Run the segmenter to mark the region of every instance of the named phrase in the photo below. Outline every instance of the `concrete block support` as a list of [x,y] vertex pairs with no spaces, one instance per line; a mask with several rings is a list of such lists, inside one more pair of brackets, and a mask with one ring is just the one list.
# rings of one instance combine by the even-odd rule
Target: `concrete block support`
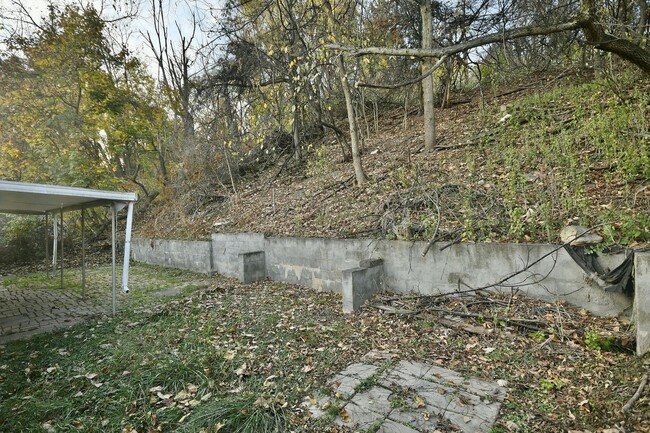
[[383,274],[383,259],[368,259],[361,261],[359,267],[345,270],[342,271],[342,281],[343,311],[346,313],[352,313],[358,310],[365,301],[382,288]]
[[216,233],[212,235],[212,268],[219,274],[234,278],[239,278],[240,274],[239,265],[239,254],[265,250],[265,238],[264,234],[256,233]]
[[255,252],[241,253],[238,255],[239,261],[239,279],[242,283],[247,284],[264,279],[266,278],[265,251],[257,251]]
[[635,287],[634,310],[634,316],[636,332],[636,351],[638,356],[644,356],[650,349],[650,252],[637,252],[635,255]]

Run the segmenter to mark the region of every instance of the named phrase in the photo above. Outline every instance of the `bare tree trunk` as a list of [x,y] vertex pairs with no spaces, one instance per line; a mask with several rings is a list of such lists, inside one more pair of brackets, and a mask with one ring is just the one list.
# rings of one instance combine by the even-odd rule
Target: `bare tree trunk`
[[[423,119],[424,125],[424,147],[425,151],[432,151],[435,145],[436,137],[436,132],[434,108],[434,101],[433,80],[432,75],[428,75],[422,81],[422,87],[423,109],[424,115]],[[432,29],[432,11],[431,0],[421,0],[420,4],[420,8],[422,27],[422,49],[431,49],[433,40]],[[433,66],[434,58],[428,57],[422,61],[421,68],[423,73]]]
[[366,137],[369,138],[370,136],[370,128],[367,116],[366,109],[365,93],[362,88],[361,93],[361,109],[366,129]]
[[345,68],[342,57],[342,55],[337,55],[337,64],[341,83],[345,97],[347,113],[349,125],[351,140],[352,157],[357,185],[361,186],[367,182],[367,178],[363,170],[359,149],[359,145],[358,128],[349,83],[346,75]]
[[160,134],[160,130],[157,133],[157,145],[154,145],[155,149],[157,153],[160,167],[161,174],[163,179],[163,185],[168,186],[170,182],[168,173],[166,160],[163,141],[161,139]]
[[374,126],[375,134],[378,134],[379,132],[378,119],[378,104],[376,100],[377,99],[373,100],[373,112]]
[[238,194],[235,188],[235,182],[239,180],[239,165],[236,157],[231,164],[231,162],[228,154],[234,151],[239,152],[241,148],[241,143],[238,124],[237,122],[235,110],[233,106],[228,86],[224,86],[223,91],[224,108],[228,132],[233,144],[231,148],[226,150],[226,146],[224,143],[224,152],[231,182],[236,196],[238,199]]
[[295,159],[299,161],[302,158],[300,146],[300,129],[299,124],[300,120],[298,103],[299,103],[297,91],[294,88],[293,103],[294,108],[293,113],[293,125],[292,129],[293,135],[294,153]]

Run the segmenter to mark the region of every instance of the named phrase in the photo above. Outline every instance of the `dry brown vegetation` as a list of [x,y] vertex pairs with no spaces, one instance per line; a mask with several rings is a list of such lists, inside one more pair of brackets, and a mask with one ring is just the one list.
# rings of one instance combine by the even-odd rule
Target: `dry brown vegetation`
[[384,112],[375,131],[372,121],[362,127],[365,133],[363,163],[371,181],[363,187],[355,187],[352,165],[344,161],[333,136],[313,144],[307,164],[298,164],[289,156],[279,158],[264,170],[242,177],[235,195],[229,187],[214,187],[212,193],[222,200],[195,204],[191,190],[175,199],[153,206],[138,231],[141,237],[200,238],[219,231],[252,231],[278,235],[325,237],[365,237],[427,239],[435,235],[442,240],[556,242],[560,228],[568,223],[602,224],[606,242],[633,245],[650,241],[650,222],[642,210],[650,207],[648,127],[650,116],[642,96],[650,90],[647,80],[632,78],[625,82],[625,90],[574,71],[564,71],[553,74],[534,75],[483,93],[476,91],[456,96],[451,107],[437,110],[438,147],[434,153],[423,153],[422,118],[415,107],[405,118],[403,108]]

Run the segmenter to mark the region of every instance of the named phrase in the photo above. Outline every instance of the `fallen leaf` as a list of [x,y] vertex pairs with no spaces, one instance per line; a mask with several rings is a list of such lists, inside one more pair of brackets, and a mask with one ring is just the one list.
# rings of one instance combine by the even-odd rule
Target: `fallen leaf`
[[520,429],[519,425],[515,423],[515,422],[511,420],[507,420],[506,422],[505,420],[505,425],[508,430],[514,432],[518,432]]
[[162,394],[161,392],[157,392],[156,394],[159,399],[163,400],[167,400],[171,398],[173,394],[169,393],[170,394]]
[[186,400],[190,398],[190,394],[185,390],[181,390],[174,396],[174,400],[181,401],[182,401]]
[[242,377],[249,374],[248,370],[247,369],[247,363],[243,363],[239,368],[235,370],[235,374],[241,378]]
[[254,402],[254,406],[257,407],[262,407],[266,408],[269,407],[270,402],[262,396],[261,396]]
[[278,377],[275,375],[270,375],[272,376],[268,376],[263,383],[263,387],[267,388],[275,385],[275,382],[272,380]]

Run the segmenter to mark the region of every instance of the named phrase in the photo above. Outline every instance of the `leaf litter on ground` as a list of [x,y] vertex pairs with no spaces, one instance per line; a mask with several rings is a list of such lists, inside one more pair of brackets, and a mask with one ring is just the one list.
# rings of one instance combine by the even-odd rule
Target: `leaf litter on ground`
[[[432,299],[381,293],[354,315],[342,314],[340,295],[287,284],[264,281],[246,286],[222,277],[213,277],[211,286],[158,306],[55,333],[0,347],[0,431],[45,430],[47,424],[58,431],[75,431],[82,426],[87,431],[234,431],[228,420],[211,417],[216,413],[236,413],[240,423],[257,422],[269,426],[289,426],[287,432],[346,432],[346,428],[321,420],[312,420],[302,403],[325,393],[329,379],[373,350],[389,354],[393,359],[416,360],[456,370],[462,374],[505,384],[509,390],[495,428],[505,431],[602,431],[609,428],[624,431],[650,431],[650,400],[645,393],[625,415],[620,410],[637,389],[639,380],[650,366],[650,361],[630,353],[631,323],[613,318],[596,317],[563,303],[549,303],[514,294],[479,293],[472,297],[443,297]],[[111,351],[101,348],[111,343]]]

